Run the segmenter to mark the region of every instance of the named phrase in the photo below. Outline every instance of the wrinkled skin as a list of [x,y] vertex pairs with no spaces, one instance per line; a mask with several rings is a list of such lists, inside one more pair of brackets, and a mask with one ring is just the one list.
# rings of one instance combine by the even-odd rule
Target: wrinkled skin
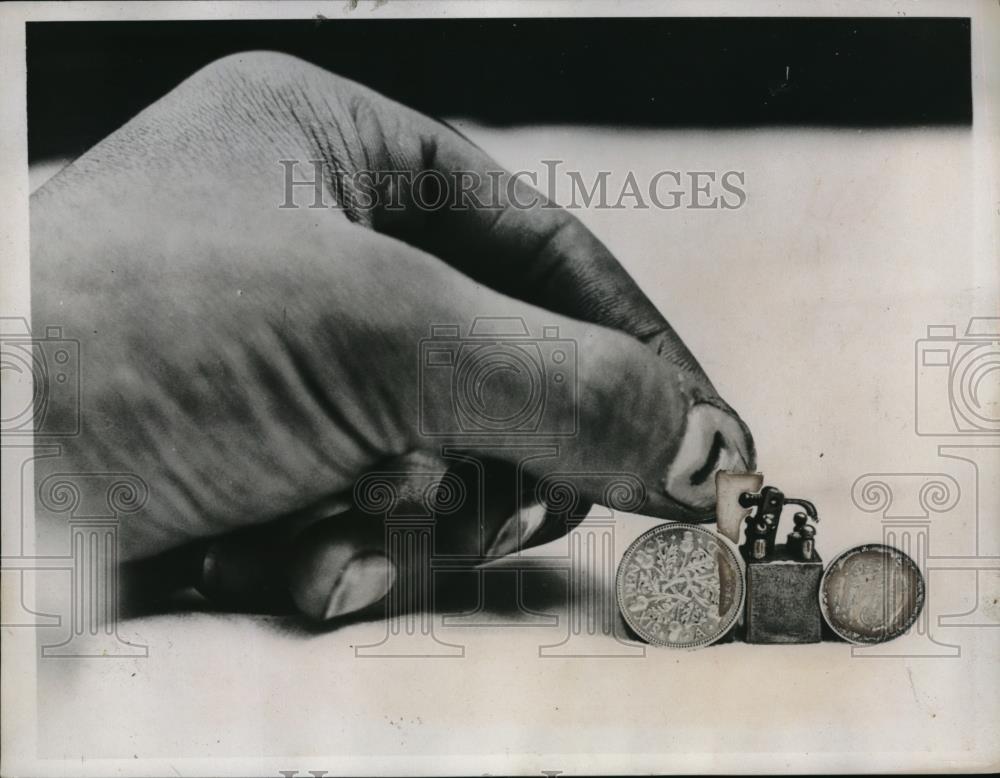
[[[753,465],[753,443],[745,426],[722,400],[679,338],[601,243],[567,212],[551,207],[424,211],[404,198],[402,209],[359,208],[332,182],[327,193],[337,208],[278,208],[285,198],[283,160],[320,160],[332,170],[500,170],[483,152],[447,127],[347,80],[282,54],[251,53],[225,58],[200,71],[57,175],[32,197],[31,208],[33,315],[35,326],[58,325],[81,342],[82,433],[64,442],[61,470],[136,473],[150,486],[146,505],[121,525],[122,558],[136,561],[250,526],[279,524],[288,517],[322,517],[341,507],[359,475],[392,460],[461,440],[423,436],[418,412],[419,342],[435,323],[457,323],[465,330],[477,316],[522,317],[533,335],[552,325],[578,345],[578,401],[549,410],[556,421],[576,419],[577,435],[558,440],[559,456],[526,465],[534,479],[552,471],[637,474],[645,486],[644,513],[700,521],[711,514],[710,478],[687,488],[687,472],[702,466],[708,441],[717,440],[744,466]],[[349,517],[309,542],[326,547],[370,548],[377,540],[354,541]],[[674,494],[668,474],[687,434],[696,460],[683,465],[682,491]],[[295,557],[321,591],[340,574],[321,571],[326,556]],[[607,476],[582,476],[581,499],[600,500]],[[499,433],[482,442],[487,455],[514,462]],[[507,402],[502,375],[487,399],[501,416]],[[443,396],[426,412],[433,425],[454,411]],[[689,432],[692,407],[712,408],[696,434]],[[313,194],[299,186],[295,199],[307,207]]]

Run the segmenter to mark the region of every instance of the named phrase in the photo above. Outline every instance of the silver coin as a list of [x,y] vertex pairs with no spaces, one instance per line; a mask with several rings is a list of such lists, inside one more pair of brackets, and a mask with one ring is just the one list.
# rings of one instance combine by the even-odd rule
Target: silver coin
[[826,569],[820,583],[820,606],[825,619],[833,631],[847,641],[859,644],[876,644],[891,640],[907,632],[919,616],[925,601],[925,583],[917,565],[909,556],[895,548],[880,544],[866,544],[848,550],[837,557]]
[[745,592],[742,562],[728,541],[712,531],[686,523],[658,525],[637,538],[627,550],[618,569],[616,583],[618,604],[625,622],[640,638],[653,645],[691,649],[708,645],[724,636],[741,615]]

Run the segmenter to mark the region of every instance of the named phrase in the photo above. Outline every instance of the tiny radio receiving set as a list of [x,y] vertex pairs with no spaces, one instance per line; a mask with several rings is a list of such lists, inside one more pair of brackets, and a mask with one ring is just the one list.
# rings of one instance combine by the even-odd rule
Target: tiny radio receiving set
[[[719,503],[718,530],[734,542],[738,542],[740,527],[743,531],[743,542],[739,549],[745,567],[746,589],[744,624],[744,639],[750,643],[816,643],[822,639],[822,618],[818,594],[823,571],[822,561],[816,547],[816,527],[819,517],[813,503],[805,499],[788,497],[775,486],[762,486],[763,478],[759,473],[731,477],[737,480],[725,492],[726,500]],[[793,517],[794,525],[782,544],[777,542],[781,516],[787,505],[800,507]],[[739,488],[736,500],[731,499],[733,488]]]
[[[925,583],[917,565],[902,551],[880,544],[868,544],[843,551],[826,568],[816,546],[818,511],[810,500],[786,496],[781,489],[765,484],[762,474],[721,472],[717,474],[717,534],[702,527],[676,523],[660,525],[643,534],[627,549],[616,578],[618,601],[622,616],[635,636],[656,645],[691,649],[736,638],[752,644],[810,644],[829,638],[861,644],[881,643],[902,635],[914,624],[924,605]],[[790,529],[780,543],[779,527],[785,508],[795,509]]]

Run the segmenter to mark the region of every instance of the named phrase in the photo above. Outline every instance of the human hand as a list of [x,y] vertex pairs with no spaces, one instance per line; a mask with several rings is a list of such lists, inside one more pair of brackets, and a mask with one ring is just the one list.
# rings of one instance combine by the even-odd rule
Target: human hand
[[[522,470],[534,482],[554,472],[574,472],[584,500],[601,501],[610,474],[631,473],[643,483],[642,513],[697,522],[713,515],[715,471],[754,468],[754,447],[747,427],[721,398],[678,336],[604,246],[571,214],[543,203],[523,181],[490,179],[501,168],[454,130],[345,79],[283,54],[249,53],[225,58],[200,71],[69,166],[31,198],[33,320],[59,326],[82,342],[81,434],[65,441],[61,468],[137,473],[149,486],[149,501],[119,527],[124,560],[143,560],[212,539],[204,570],[224,589],[231,583],[227,560],[250,559],[287,582],[296,607],[315,618],[339,616],[378,604],[401,571],[384,547],[382,528],[349,497],[359,477],[390,462],[473,442],[481,456]],[[463,332],[484,315],[523,321],[532,336],[557,326],[560,339],[577,344],[573,389],[547,395],[543,428],[530,441],[558,445],[558,456],[522,461],[510,444],[525,440],[500,428],[471,439],[455,430],[455,401],[447,387],[421,393],[421,342],[439,324],[457,324]],[[283,208],[285,171],[279,160],[322,160],[325,169],[351,175],[364,171],[445,172],[445,182],[464,171],[480,175],[481,201],[501,196],[501,208],[419,208],[411,190],[381,191],[374,206],[332,178],[325,193],[338,208]],[[510,520],[510,505],[450,524],[445,543],[483,557],[514,551],[550,537],[552,529]],[[524,401],[517,373],[500,370],[484,384],[479,410],[486,418],[510,419]]]

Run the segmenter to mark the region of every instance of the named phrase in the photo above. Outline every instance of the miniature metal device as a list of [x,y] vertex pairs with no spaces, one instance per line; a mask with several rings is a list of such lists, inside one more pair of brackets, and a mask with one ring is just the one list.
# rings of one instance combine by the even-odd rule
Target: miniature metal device
[[[738,499],[739,507],[750,512],[745,519],[745,540],[740,550],[746,565],[745,640],[750,643],[812,643],[821,641],[822,619],[819,602],[819,587],[824,568],[815,547],[817,512],[813,504],[807,500],[787,497],[776,487],[766,486],[758,492],[742,492]],[[795,505],[804,509],[794,514],[794,527],[782,545],[775,542],[782,509],[788,505]]]

